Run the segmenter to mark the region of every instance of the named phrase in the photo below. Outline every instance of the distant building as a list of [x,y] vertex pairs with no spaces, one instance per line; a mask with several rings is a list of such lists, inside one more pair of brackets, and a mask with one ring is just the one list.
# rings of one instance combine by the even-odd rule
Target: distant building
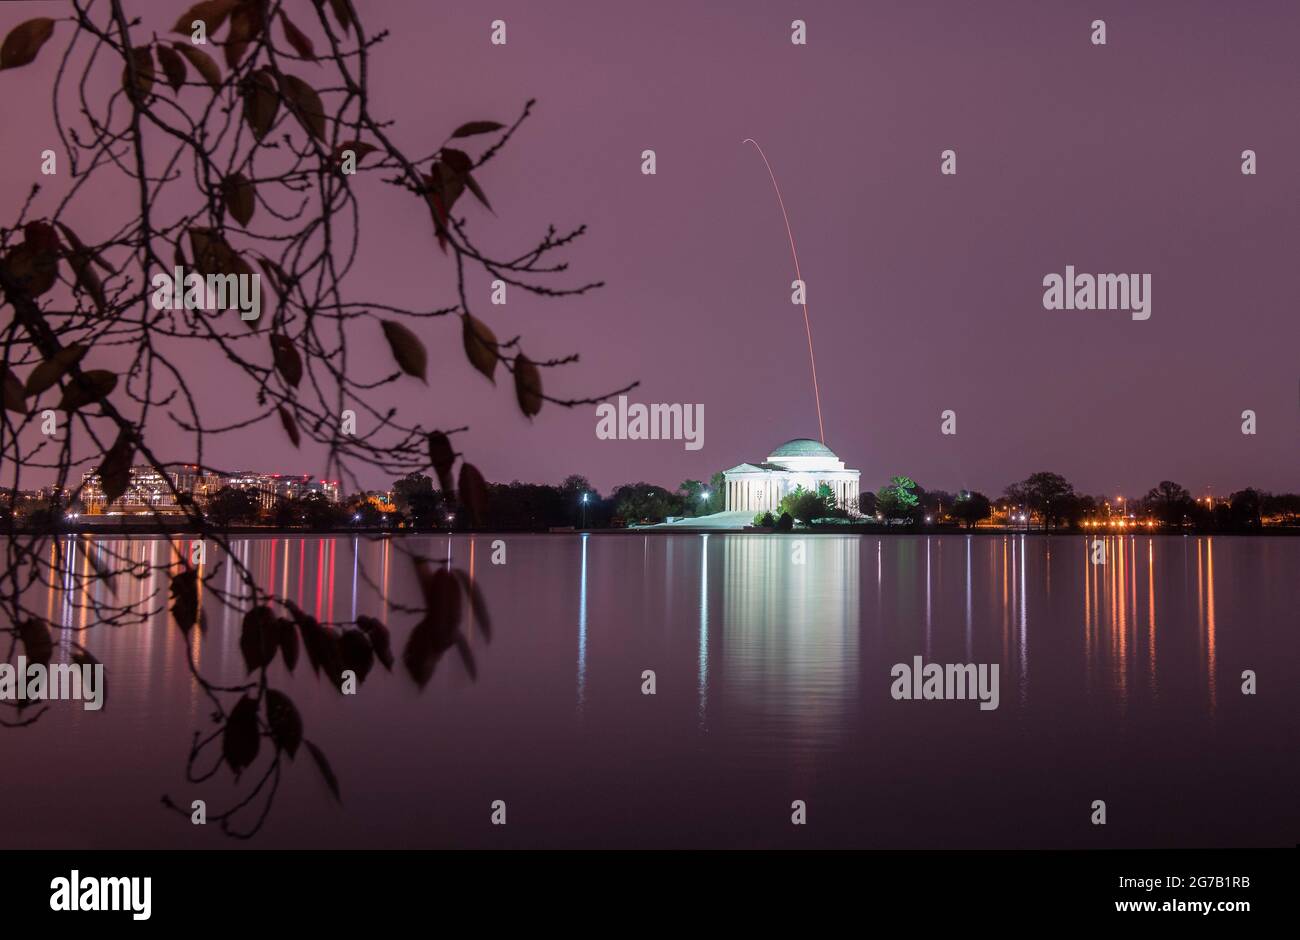
[[779,446],[760,464],[743,463],[724,472],[726,512],[742,510],[755,512],[776,511],[783,497],[798,487],[815,493],[823,483],[829,487],[838,506],[851,511],[857,511],[860,470],[846,469],[844,463],[825,444],[809,439],[794,439]]
[[176,498],[190,496],[202,508],[221,490],[229,488],[249,492],[255,499],[260,510],[271,510],[279,500],[299,499],[311,493],[321,493],[329,503],[336,504],[340,501],[338,481],[320,480],[310,475],[290,476],[252,471],[220,472],[204,471],[194,465],[182,465],[164,475],[145,465],[131,467],[127,492],[107,504],[99,473],[91,471],[83,475],[80,500],[89,515],[137,514],[158,512],[179,514],[185,511]]
[[177,474],[169,471],[165,476],[148,466],[142,465],[130,468],[128,485],[124,494],[111,502],[107,501],[99,474],[93,471],[83,474],[80,501],[86,513],[91,515],[112,514],[180,513],[184,511],[177,501],[177,494],[193,492],[181,488]]

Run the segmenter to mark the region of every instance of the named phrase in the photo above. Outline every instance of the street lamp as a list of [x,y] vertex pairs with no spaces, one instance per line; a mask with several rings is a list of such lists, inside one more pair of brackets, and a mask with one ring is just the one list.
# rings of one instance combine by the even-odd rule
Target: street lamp
[[589,493],[584,492],[581,497],[581,501],[583,512],[583,517],[582,528],[586,530],[587,524],[587,506],[589,499]]

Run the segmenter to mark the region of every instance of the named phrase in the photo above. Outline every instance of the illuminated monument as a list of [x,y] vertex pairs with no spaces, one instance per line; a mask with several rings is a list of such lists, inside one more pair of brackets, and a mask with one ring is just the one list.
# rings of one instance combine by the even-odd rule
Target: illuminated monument
[[743,463],[724,472],[725,486],[725,511],[763,512],[776,510],[784,496],[798,487],[816,492],[823,483],[829,487],[838,505],[853,512],[857,510],[860,471],[845,468],[844,462],[822,443],[808,439],[794,439],[779,446],[760,464]]

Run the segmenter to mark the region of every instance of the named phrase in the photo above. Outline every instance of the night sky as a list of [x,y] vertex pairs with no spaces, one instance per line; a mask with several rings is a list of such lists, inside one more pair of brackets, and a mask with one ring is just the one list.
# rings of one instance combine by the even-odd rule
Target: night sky
[[[1300,4],[1292,2],[729,2],[512,2],[448,4],[406,1],[361,4],[370,32],[393,31],[372,60],[373,95],[402,145],[423,153],[468,119],[511,120],[530,96],[540,100],[534,117],[479,178],[498,214],[461,202],[474,236],[502,254],[521,254],[549,223],[591,229],[567,254],[575,281],[603,279],[609,286],[584,298],[553,300],[512,293],[507,307],[489,305],[487,276],[475,277],[476,311],[502,338],[520,333],[534,359],[581,352],[581,363],[547,379],[549,392],[582,397],[640,379],[633,401],[704,404],[704,449],[688,452],[680,441],[597,441],[594,410],[545,408],[534,422],[521,417],[507,381],[493,388],[465,362],[456,321],[420,325],[432,361],[428,388],[409,378],[385,396],[428,426],[471,426],[458,445],[490,480],[554,482],[576,471],[602,489],[641,479],[667,486],[765,456],[780,441],[818,435],[801,310],[789,302],[794,265],[767,171],[747,136],[763,145],[781,186],[807,284],[828,443],[872,490],[899,472],[930,488],[976,488],[991,494],[1036,470],[1059,471],[1087,493],[1140,495],[1163,478],[1221,495],[1250,484],[1274,490],[1300,489],[1300,332],[1295,275],[1300,248]],[[363,240],[353,296],[428,308],[454,303],[454,277],[419,202],[375,179],[363,184]],[[47,92],[70,30],[64,23],[36,64],[0,75],[0,205],[10,221],[37,172],[40,150],[55,146]],[[1042,278],[1069,265],[1086,272],[1151,273],[1152,318],[1138,323],[1123,311],[1043,310]],[[318,472],[322,454],[294,451],[275,421],[211,442],[208,463],[277,471]],[[243,418],[254,406],[216,358],[194,362],[192,378],[216,420]],[[107,234],[100,215],[130,210],[117,194],[102,193],[68,217],[88,242]],[[376,377],[394,369],[376,326],[354,347]],[[0,32],[33,15],[63,15],[59,4],[0,5]],[[187,3],[132,3],[161,35]],[[298,25],[322,43],[308,0],[299,0]],[[940,176],[940,151],[957,150],[958,175]],[[790,21],[807,20],[808,46],[790,44]],[[489,45],[490,21],[507,20],[506,46]],[[1257,151],[1259,175],[1241,175],[1241,151]],[[1106,20],[1108,45],[1090,44],[1091,20]],[[641,175],[641,151],[657,151],[658,175]],[[957,436],[939,434],[944,409],[957,411]],[[1242,410],[1258,413],[1259,434],[1241,434]],[[53,211],[56,182],[36,205],[38,216]]]

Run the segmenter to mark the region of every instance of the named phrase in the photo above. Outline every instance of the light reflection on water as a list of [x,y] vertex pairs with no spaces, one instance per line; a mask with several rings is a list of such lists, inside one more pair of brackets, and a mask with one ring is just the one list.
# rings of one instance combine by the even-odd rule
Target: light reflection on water
[[[837,821],[803,841],[841,845],[1089,845],[1051,788],[1163,786],[1177,773],[1183,801],[1152,801],[1137,828],[1116,827],[1115,844],[1271,844],[1297,817],[1285,780],[1294,781],[1298,645],[1292,589],[1300,540],[1117,536],[1105,538],[1105,564],[1093,564],[1089,538],[1014,536],[461,536],[396,543],[339,536],[240,538],[231,543],[235,557],[258,578],[324,622],[348,622],[366,613],[390,623],[398,650],[414,618],[400,611],[419,602],[403,548],[451,558],[483,587],[496,628],[490,646],[466,612],[481,675],[474,684],[449,660],[422,695],[404,675],[374,674],[355,698],[340,698],[302,667],[292,678],[275,666],[272,683],[289,690],[344,781],[346,813],[332,811],[305,767],[296,767],[262,842],[267,845],[490,845],[500,840],[480,823],[487,789],[513,792],[511,833],[518,845],[786,844],[792,837],[780,820],[795,790]],[[187,674],[185,641],[167,616],[167,576],[158,571],[143,579],[118,579],[118,600],[143,601],[154,613],[137,625],[79,635],[107,666],[110,705],[98,715],[62,706],[22,735],[0,731],[0,747],[31,770],[27,785],[52,807],[72,805],[63,839],[73,844],[124,845],[213,844],[156,811],[157,795],[178,786],[189,734],[207,727],[207,703]],[[890,667],[920,654],[927,662],[1000,664],[1000,708],[981,713],[972,702],[895,702],[889,697]],[[217,601],[247,595],[231,565],[209,546],[202,599],[209,631],[191,634],[188,653],[214,681],[241,679],[240,613]],[[177,571],[193,545],[156,539],[108,539],[97,547]],[[93,626],[86,601],[67,580],[44,588],[50,621],[71,632]],[[1250,818],[1192,812],[1198,798],[1225,807],[1220,767],[1237,759],[1254,808]],[[24,844],[24,822],[4,808],[0,844]],[[1239,696],[1240,671],[1256,668],[1269,695]],[[86,578],[94,571],[74,539],[57,546]],[[75,809],[87,774],[99,781],[94,811]],[[640,694],[646,669],[656,671],[656,695]],[[496,538],[509,547],[506,564],[494,564]],[[103,582],[90,582],[96,600],[112,600]]]

